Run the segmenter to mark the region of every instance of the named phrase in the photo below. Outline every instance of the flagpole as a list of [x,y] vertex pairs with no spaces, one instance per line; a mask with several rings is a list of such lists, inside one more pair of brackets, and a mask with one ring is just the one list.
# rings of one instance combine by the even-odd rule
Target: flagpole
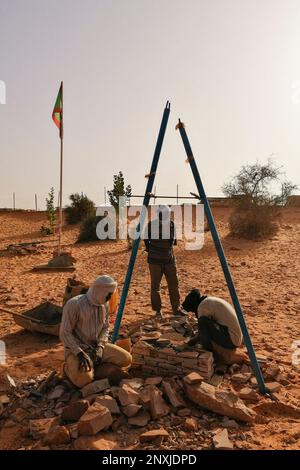
[[58,255],[62,254],[61,253],[61,247],[62,227],[63,223],[62,204],[62,192],[63,170],[63,82],[61,82],[61,90],[62,104],[61,117],[60,138],[60,144],[61,142],[60,149],[60,182],[59,203],[59,224],[58,243]]

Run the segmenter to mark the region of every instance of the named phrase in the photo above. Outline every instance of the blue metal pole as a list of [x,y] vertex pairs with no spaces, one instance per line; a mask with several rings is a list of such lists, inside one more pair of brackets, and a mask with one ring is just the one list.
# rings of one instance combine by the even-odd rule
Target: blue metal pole
[[147,174],[148,180],[143,201],[143,205],[137,229],[137,233],[138,235],[134,242],[125,279],[117,315],[114,327],[112,338],[113,343],[118,339],[118,335],[129,288],[140,241],[141,234],[143,230],[145,220],[147,213],[154,181],[160,155],[166,129],[170,112],[170,104],[167,100],[166,106],[164,110],[160,128],[149,175]]
[[243,334],[244,340],[253,369],[255,374],[259,389],[262,394],[266,394],[266,389],[264,381],[256,356],[251,340],[244,317],[239,300],[237,295],[232,277],[227,261],[222,245],[209,204],[192,151],[183,123],[180,120],[175,129],[179,129],[180,133],[191,168],[199,194],[199,196],[203,203],[205,212],[210,228],[212,236],[225,278],[237,316]]

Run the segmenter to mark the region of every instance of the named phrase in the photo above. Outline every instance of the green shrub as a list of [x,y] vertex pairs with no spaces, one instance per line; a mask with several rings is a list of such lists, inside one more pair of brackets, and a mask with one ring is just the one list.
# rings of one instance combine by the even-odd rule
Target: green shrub
[[54,203],[54,198],[55,196],[53,187],[51,187],[49,194],[48,192],[48,196],[46,199],[46,203],[47,219],[49,226],[41,226],[40,230],[42,234],[42,235],[46,236],[49,235],[54,234],[55,230],[56,220],[56,209]]
[[80,243],[94,241],[99,241],[99,239],[97,236],[96,229],[98,222],[99,222],[106,216],[91,216],[84,220],[81,225],[80,230],[79,237],[78,235],[77,243]]
[[75,224],[83,221],[91,216],[95,216],[96,210],[94,202],[92,201],[84,194],[75,193],[70,195],[69,198],[71,200],[71,204],[65,208],[66,220],[68,224]]

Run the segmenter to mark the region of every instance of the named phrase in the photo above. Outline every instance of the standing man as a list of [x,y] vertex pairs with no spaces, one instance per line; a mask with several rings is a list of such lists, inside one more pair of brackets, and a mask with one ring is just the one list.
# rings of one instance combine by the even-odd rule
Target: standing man
[[148,223],[144,237],[145,246],[148,253],[148,261],[151,280],[151,300],[152,310],[155,311],[158,318],[163,318],[161,307],[160,286],[163,275],[165,276],[167,282],[172,309],[174,315],[183,315],[183,312],[179,309],[180,303],[180,298],[176,265],[176,261],[173,249],[173,245],[177,245],[174,222],[170,220],[170,210],[168,206],[164,205],[159,205],[158,217]]
[[74,297],[67,301],[64,307],[60,331],[60,337],[65,349],[65,355],[64,372],[71,382],[76,386],[81,388],[96,379],[103,378],[103,364],[110,364],[114,370],[114,375],[124,379],[130,377],[123,369],[131,365],[132,358],[130,353],[114,344],[108,343],[109,329],[109,313],[108,302],[115,291],[117,287],[117,283],[109,276],[104,275],[98,277],[86,293]]

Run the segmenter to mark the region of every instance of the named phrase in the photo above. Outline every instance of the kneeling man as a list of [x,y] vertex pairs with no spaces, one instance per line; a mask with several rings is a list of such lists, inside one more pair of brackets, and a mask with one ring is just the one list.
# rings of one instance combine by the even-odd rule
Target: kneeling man
[[248,357],[244,354],[237,354],[235,349],[242,345],[243,339],[242,334],[235,310],[228,302],[218,297],[202,296],[198,289],[193,289],[187,296],[183,302],[182,306],[186,311],[195,313],[198,319],[198,333],[186,343],[186,346],[192,346],[200,342],[204,349],[215,353],[216,359],[227,364],[238,362],[242,362]]
[[94,380],[98,378],[102,378],[101,372],[102,364],[109,363],[120,368],[127,368],[132,363],[132,358],[130,353],[116,345],[108,343],[109,327],[109,311],[107,303],[117,288],[117,283],[110,277],[105,275],[97,278],[86,294],[79,295],[70,299],[65,305],[63,311],[62,321],[60,329],[60,337],[65,349],[65,357],[64,372],[71,382],[76,386],[81,388]]

